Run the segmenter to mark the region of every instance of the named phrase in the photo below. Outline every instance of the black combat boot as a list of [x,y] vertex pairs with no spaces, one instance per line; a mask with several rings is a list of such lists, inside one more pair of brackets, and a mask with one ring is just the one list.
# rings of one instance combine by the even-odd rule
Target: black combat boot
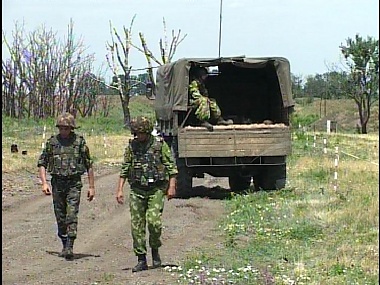
[[152,247],[152,264],[153,266],[151,267],[156,268],[161,267],[161,259],[159,254],[158,249],[153,249]]
[[57,255],[60,257],[66,257],[67,251],[67,246],[66,248],[67,242],[67,237],[61,237],[62,244],[63,246],[62,251]]
[[232,125],[233,123],[233,121],[231,119],[225,120],[221,117],[220,116],[217,122],[217,125]]
[[65,259],[70,261],[74,260],[74,255],[73,251],[74,239],[70,238],[67,239],[66,248],[66,252]]
[[211,132],[212,130],[213,132],[213,128],[212,124],[208,123],[210,122],[204,121],[201,123],[201,126],[205,127],[207,130]]
[[140,255],[138,255],[138,262],[136,266],[132,268],[132,272],[137,272],[145,270],[148,270],[147,260],[146,259],[146,255],[144,254]]

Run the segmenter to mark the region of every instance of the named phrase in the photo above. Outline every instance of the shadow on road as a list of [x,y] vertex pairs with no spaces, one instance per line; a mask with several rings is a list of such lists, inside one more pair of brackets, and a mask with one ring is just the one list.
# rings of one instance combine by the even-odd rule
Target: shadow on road
[[193,186],[191,193],[189,193],[187,197],[183,197],[178,199],[185,199],[197,197],[204,198],[213,199],[217,199],[221,200],[226,199],[230,199],[232,196],[232,192],[228,189],[217,186],[211,188],[203,186],[195,186],[194,188]]
[[[80,259],[88,257],[100,257],[100,255],[87,254],[75,253],[74,254],[74,260],[79,259]],[[48,254],[53,255],[58,257],[58,254],[61,252],[53,251],[46,251]]]
[[[162,265],[158,267],[148,266],[148,270],[157,269],[168,267],[179,267],[179,265],[173,264],[162,264]],[[124,271],[128,271],[133,269],[131,267],[127,267],[122,269]]]

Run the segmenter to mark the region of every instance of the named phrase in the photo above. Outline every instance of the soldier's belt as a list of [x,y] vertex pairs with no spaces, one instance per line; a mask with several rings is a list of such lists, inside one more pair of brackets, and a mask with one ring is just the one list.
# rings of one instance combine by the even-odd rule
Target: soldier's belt
[[165,186],[166,181],[155,181],[157,182],[148,183],[148,185],[142,185],[136,182],[131,184],[131,188],[136,188],[141,190],[145,190],[146,191],[151,190],[155,188],[159,188]]
[[75,175],[66,176],[58,175],[52,175],[52,178],[54,178],[58,180],[66,180],[64,181],[71,180],[76,180],[81,179],[81,175],[77,174]]

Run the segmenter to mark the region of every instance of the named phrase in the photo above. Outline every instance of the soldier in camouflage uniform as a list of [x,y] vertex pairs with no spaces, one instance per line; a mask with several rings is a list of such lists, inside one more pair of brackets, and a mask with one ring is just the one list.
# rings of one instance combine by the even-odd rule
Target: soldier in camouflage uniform
[[146,255],[147,251],[146,244],[146,223],[149,231],[149,245],[151,249],[153,264],[153,268],[161,266],[161,260],[158,250],[161,245],[161,241],[162,223],[161,219],[163,211],[165,194],[168,200],[175,196],[176,186],[176,176],[178,172],[171,150],[165,141],[159,136],[155,137],[151,133],[153,129],[153,124],[148,118],[140,116],[132,120],[130,124],[131,128],[131,133],[135,134],[135,138],[130,140],[128,145],[125,150],[123,163],[121,169],[116,196],[117,201],[120,205],[124,203],[123,187],[127,179],[130,186],[129,202],[131,218],[131,228],[134,252],[138,259],[138,264],[132,269],[132,273],[148,269]]
[[197,66],[193,66],[190,70],[190,83],[189,87],[190,99],[190,105],[195,108],[195,114],[197,118],[201,122],[201,126],[206,127],[209,131],[213,131],[213,126],[209,123],[210,119],[214,121],[219,125],[229,125],[233,124],[233,120],[224,120],[221,115],[221,111],[215,99],[209,97],[208,92],[205,85],[205,81],[208,75],[208,72],[206,68]]
[[[53,199],[54,211],[58,228],[58,235],[62,242],[63,246],[62,252],[58,255],[68,260],[74,260],[73,246],[74,242],[77,236],[77,230],[78,216],[82,186],[81,175],[87,172],[88,175],[89,187],[87,194],[88,201],[92,201],[95,195],[94,182],[94,174],[92,166],[93,162],[90,156],[89,149],[83,137],[78,135],[74,131],[76,126],[74,117],[68,113],[64,113],[58,117],[56,126],[59,130],[59,134],[55,135],[48,139],[44,148],[38,160],[39,174],[42,184],[42,191],[47,195],[52,195]],[[46,174],[46,169],[51,175],[51,186],[47,183]]]

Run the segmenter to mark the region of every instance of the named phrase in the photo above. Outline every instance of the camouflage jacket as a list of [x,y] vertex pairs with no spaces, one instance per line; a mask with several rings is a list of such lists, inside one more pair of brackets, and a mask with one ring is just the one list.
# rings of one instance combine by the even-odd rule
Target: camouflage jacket
[[[192,104],[192,101],[197,100],[202,97],[209,97],[207,89],[204,83],[197,79],[193,79],[189,85],[190,101]],[[196,105],[198,105],[197,103]]]
[[71,133],[69,137],[66,139],[61,138],[59,134],[55,135],[48,139],[44,148],[38,160],[37,167],[44,166],[50,174],[67,177],[67,176],[80,175],[86,172],[92,166],[93,162],[90,155],[89,149],[84,138],[81,136],[74,133]]
[[132,187],[148,187],[160,184],[163,184],[168,181],[170,176],[176,175],[178,171],[170,148],[165,141],[160,137],[156,137],[150,134],[148,141],[143,143],[140,142],[135,139],[131,139],[128,146],[126,148],[124,154],[124,161],[121,168],[120,177],[129,179],[128,181]]

